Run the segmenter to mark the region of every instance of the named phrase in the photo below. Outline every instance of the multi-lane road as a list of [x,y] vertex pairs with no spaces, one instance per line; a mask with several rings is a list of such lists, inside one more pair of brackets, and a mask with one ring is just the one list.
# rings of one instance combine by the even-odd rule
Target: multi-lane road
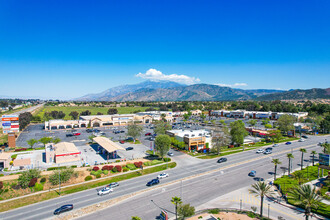
[[[167,171],[170,176],[160,181],[160,185],[156,187],[150,187],[151,190],[100,211],[95,212],[80,219],[129,219],[133,216],[139,216],[143,219],[155,219],[160,213],[160,207],[164,209],[173,210],[173,206],[170,201],[172,196],[182,196],[184,203],[189,203],[196,207],[218,197],[241,188],[252,184],[256,181],[247,174],[252,170],[257,170],[257,177],[261,177],[265,179],[271,178],[274,166],[271,162],[272,158],[279,158],[282,162],[282,167],[287,167],[288,161],[286,157],[287,153],[293,153],[294,157],[293,164],[293,169],[300,167],[300,154],[299,150],[303,146],[307,151],[305,158],[310,160],[310,153],[313,149],[321,153],[321,147],[316,145],[319,141],[324,141],[324,137],[318,137],[312,136],[304,142],[294,142],[290,145],[280,144],[280,146],[273,149],[273,153],[269,155],[256,154],[254,150],[235,154],[227,156],[228,161],[220,164],[216,163],[217,159],[205,160],[194,158],[178,152],[174,152],[174,158],[179,165],[175,168]],[[53,211],[60,206],[66,204],[70,203],[74,204],[75,210],[84,207],[147,189],[146,183],[159,174],[155,173],[120,182],[120,186],[115,188],[113,192],[109,195],[103,196],[97,196],[97,189],[93,189],[61,197],[14,210],[6,212],[0,214],[0,219],[43,219],[53,217]]]

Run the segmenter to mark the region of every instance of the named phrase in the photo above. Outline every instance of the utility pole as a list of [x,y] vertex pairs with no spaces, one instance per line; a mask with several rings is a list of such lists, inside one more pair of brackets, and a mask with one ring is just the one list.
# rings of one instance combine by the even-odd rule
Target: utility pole
[[59,168],[59,196],[61,193],[61,179],[60,178],[61,170]]

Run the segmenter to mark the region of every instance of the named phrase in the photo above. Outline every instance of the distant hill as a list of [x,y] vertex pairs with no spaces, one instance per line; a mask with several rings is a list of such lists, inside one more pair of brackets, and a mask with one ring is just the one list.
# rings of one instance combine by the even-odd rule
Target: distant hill
[[111,88],[103,92],[94,94],[89,94],[79,98],[78,98],[74,100],[85,101],[108,101],[115,97],[128,93],[134,92],[141,89],[148,89],[169,88],[183,86],[180,84],[175,82],[169,81],[161,81],[157,82],[148,80],[141,83],[129,85],[123,85]]
[[314,89],[302,90],[301,89],[286,91],[286,92],[267,94],[269,95],[264,95],[257,98],[257,100],[290,100],[317,99],[330,99],[330,88],[324,89],[316,88],[312,88]]

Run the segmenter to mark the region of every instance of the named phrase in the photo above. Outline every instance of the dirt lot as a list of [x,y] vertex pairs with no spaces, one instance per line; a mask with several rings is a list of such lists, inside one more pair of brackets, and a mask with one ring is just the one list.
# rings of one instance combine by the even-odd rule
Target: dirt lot
[[[222,220],[254,220],[257,218],[251,218],[246,215],[242,214],[238,214],[233,212],[221,212],[218,214],[211,214],[205,213],[186,219],[189,220],[205,220],[214,219],[212,216],[216,219],[219,218]],[[201,216],[204,218],[199,218]]]

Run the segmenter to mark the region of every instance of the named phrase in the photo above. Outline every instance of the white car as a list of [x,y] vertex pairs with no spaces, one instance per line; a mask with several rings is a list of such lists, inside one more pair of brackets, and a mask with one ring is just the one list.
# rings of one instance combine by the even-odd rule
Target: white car
[[263,149],[259,149],[255,152],[259,154],[264,152],[264,150]]
[[278,144],[274,144],[273,147],[278,147],[280,145]]
[[156,177],[159,179],[160,179],[164,178],[169,177],[169,174],[165,173],[161,173],[163,174],[160,174]]
[[304,139],[299,139],[299,142],[304,142],[306,140]]
[[108,194],[113,191],[113,188],[107,187],[103,188],[103,189],[98,191],[98,195],[102,195],[100,196],[107,194]]

